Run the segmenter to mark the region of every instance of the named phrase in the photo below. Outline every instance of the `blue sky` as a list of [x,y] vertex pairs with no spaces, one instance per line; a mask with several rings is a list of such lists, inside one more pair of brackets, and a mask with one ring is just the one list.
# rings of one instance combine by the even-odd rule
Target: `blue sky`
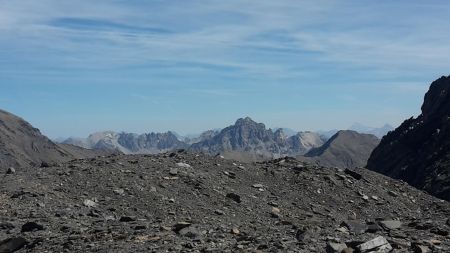
[[219,128],[232,124],[238,117],[249,116],[269,126],[281,126],[301,130],[345,128],[357,121],[371,126],[380,126],[386,123],[397,125],[406,118],[419,114],[423,96],[431,82],[441,76],[450,74],[450,18],[450,3],[446,1],[422,1],[316,0],[312,1],[290,0],[283,1],[263,0],[208,0],[98,1],[84,0],[71,1],[61,0],[0,0],[0,107],[23,117],[50,137],[71,136],[85,136],[92,132],[103,130],[141,132],[174,130],[181,133],[193,133],[212,128]]

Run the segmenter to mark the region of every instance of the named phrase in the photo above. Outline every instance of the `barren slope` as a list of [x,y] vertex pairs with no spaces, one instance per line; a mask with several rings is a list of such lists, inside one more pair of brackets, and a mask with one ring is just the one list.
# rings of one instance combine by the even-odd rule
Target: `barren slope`
[[450,204],[430,196],[405,184],[367,170],[356,173],[341,170],[307,166],[293,159],[283,159],[262,163],[241,165],[233,161],[182,152],[156,155],[116,156],[72,161],[59,167],[26,169],[15,174],[6,174],[0,178],[0,239],[13,238],[23,238],[29,243],[18,252],[170,252],[298,252],[324,252],[326,248],[337,244],[357,249],[363,243],[381,236],[387,240],[383,247],[392,247],[403,252],[410,252],[421,245],[437,252],[446,252],[450,251],[449,228]]
[[95,156],[111,154],[111,152],[89,150],[69,145],[53,143],[50,139],[40,133],[39,129],[35,128],[30,124],[24,120],[6,111],[0,110],[0,168],[16,167],[16,168],[33,166],[37,166],[63,162],[78,158],[95,157]]
[[299,159],[311,162],[316,162],[323,166],[345,168],[364,167],[368,160],[372,151],[379,144],[379,140],[376,136],[368,134],[361,134],[354,131],[346,130],[341,130],[332,137],[322,146],[311,150],[304,156],[298,156]]

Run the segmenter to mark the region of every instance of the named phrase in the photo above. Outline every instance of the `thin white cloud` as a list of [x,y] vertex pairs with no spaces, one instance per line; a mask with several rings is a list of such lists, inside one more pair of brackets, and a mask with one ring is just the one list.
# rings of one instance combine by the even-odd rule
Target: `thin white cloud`
[[[240,75],[272,77],[302,76],[297,64],[307,60],[318,65],[324,63],[368,68],[388,75],[390,71],[412,73],[420,69],[446,70],[449,66],[447,56],[450,52],[450,36],[440,29],[450,26],[443,19],[429,14],[430,19],[419,23],[407,15],[401,16],[402,24],[415,32],[398,36],[389,31],[392,22],[382,20],[393,13],[371,13],[370,8],[357,4],[344,4],[340,1],[257,1],[246,1],[183,1],[173,4],[157,1],[155,5],[146,4],[142,6],[106,1],[79,1],[73,2],[49,0],[37,1],[0,1],[0,44],[12,47],[17,46],[31,56],[42,50],[48,52],[46,59],[49,65],[95,69],[154,63],[183,63],[175,67],[198,71],[208,65],[238,70]],[[167,34],[148,34],[134,31],[118,30],[87,30],[51,26],[51,20],[68,17],[83,19],[105,20],[119,24],[143,27],[162,27],[175,32]],[[287,38],[284,42],[277,38],[259,38],[263,34],[272,35],[275,31]],[[257,52],[250,52],[259,49],[263,51],[273,50],[272,56],[261,57]],[[292,52],[292,56],[282,57],[276,50]],[[316,52],[316,57],[304,58],[303,52]],[[42,60],[38,58],[24,59],[38,65]],[[418,2],[424,8],[436,8]],[[405,5],[406,10],[415,4]],[[231,18],[225,16],[220,13],[230,14]],[[277,63],[273,58],[281,59]],[[374,23],[380,27],[374,28]]]

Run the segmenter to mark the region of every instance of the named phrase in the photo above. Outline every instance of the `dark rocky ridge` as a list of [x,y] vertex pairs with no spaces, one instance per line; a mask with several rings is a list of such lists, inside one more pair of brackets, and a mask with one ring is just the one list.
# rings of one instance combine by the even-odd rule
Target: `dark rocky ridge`
[[297,158],[305,161],[318,163],[323,166],[331,167],[348,168],[363,167],[365,166],[370,155],[380,141],[376,136],[369,134],[362,134],[349,130],[340,130],[325,143],[325,144],[320,147],[312,149],[306,154],[303,156],[298,156]]
[[426,93],[422,107],[422,114],[415,118],[411,118],[403,122],[395,131],[391,132],[383,138],[380,144],[373,152],[367,164],[367,168],[395,178],[403,180],[418,188],[423,189],[438,197],[448,200],[450,200],[450,76],[446,77],[442,77],[432,83],[428,92]]
[[6,111],[0,110],[0,168],[6,168],[11,166],[16,167],[38,166],[42,164],[49,164],[67,161],[78,158],[99,156],[107,153],[98,151],[86,150],[78,147],[67,145],[59,145],[54,143],[49,139],[40,133],[39,129],[35,128],[24,120]]
[[392,247],[398,252],[412,252],[421,246],[437,252],[450,252],[449,224],[450,204],[435,198],[406,184],[367,170],[354,172],[308,165],[291,158],[260,163],[244,164],[205,155],[182,152],[155,155],[122,155],[70,161],[58,167],[26,169],[0,177],[0,240],[18,238],[22,240],[0,242],[0,248],[9,242],[16,242],[22,248],[18,252],[258,252],[326,252],[334,252],[329,248],[361,248],[364,242],[375,239],[386,247]]

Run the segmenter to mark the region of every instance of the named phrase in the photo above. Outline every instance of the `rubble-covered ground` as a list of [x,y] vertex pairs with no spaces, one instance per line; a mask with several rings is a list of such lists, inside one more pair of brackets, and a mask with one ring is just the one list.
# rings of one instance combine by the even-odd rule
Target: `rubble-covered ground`
[[367,170],[350,171],[306,165],[294,159],[280,159],[264,163],[242,164],[216,157],[179,151],[157,155],[119,155],[72,161],[56,167],[3,170],[0,175],[0,252],[233,252],[450,252],[450,204],[411,187],[403,182],[394,180]]

